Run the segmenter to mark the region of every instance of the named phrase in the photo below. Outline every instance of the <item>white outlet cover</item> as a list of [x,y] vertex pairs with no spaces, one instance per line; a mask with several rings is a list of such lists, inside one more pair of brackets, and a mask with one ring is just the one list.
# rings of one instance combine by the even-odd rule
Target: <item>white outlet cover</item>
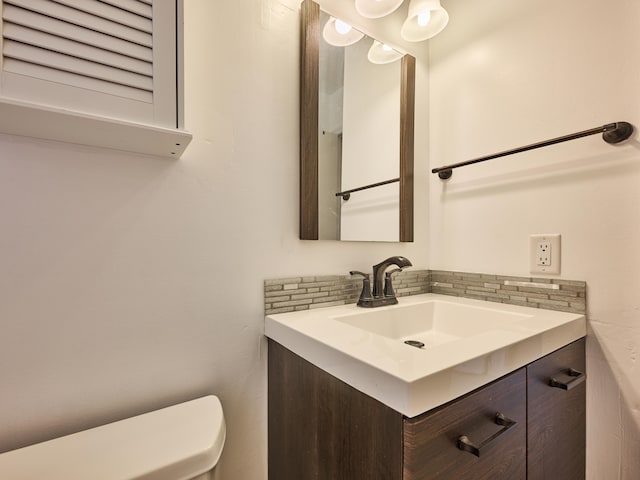
[[[530,236],[529,259],[530,273],[555,274],[560,274],[561,258],[561,234],[535,234]],[[538,245],[541,243],[548,243],[550,244],[550,263],[547,265],[539,265],[538,258]]]

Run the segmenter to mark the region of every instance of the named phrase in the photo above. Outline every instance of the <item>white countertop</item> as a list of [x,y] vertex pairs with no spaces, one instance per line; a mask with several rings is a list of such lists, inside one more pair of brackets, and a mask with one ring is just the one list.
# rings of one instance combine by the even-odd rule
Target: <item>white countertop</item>
[[[355,388],[409,417],[413,417],[456,398],[540,358],[586,335],[586,321],[583,315],[434,294],[424,294],[399,298],[399,305],[370,309],[358,308],[355,304],[265,316],[265,335],[315,365]],[[486,324],[487,328],[451,342],[420,349],[406,345],[400,340],[351,325],[340,320],[357,315],[366,321],[370,317],[361,315],[401,315],[418,305],[437,302],[472,308],[468,309],[474,313],[474,330],[480,324]],[[498,325],[491,324],[491,317],[503,315],[514,319]]]

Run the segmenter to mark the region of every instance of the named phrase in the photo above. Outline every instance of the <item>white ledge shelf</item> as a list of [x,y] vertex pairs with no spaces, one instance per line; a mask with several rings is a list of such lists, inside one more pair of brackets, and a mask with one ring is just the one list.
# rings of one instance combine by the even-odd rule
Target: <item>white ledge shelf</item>
[[4,98],[0,98],[0,133],[16,135],[119,150],[123,151],[179,159],[193,137],[190,133],[182,130],[137,123],[114,118],[104,117]]

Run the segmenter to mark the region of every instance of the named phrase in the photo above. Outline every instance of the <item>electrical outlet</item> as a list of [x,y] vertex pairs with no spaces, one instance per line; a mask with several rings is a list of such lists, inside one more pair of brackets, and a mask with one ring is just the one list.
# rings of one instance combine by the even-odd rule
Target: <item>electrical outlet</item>
[[530,273],[560,274],[560,242],[561,234],[538,234],[530,236]]
[[537,242],[536,251],[536,258],[538,266],[550,266],[552,262],[551,261],[551,241],[543,241],[538,243]]

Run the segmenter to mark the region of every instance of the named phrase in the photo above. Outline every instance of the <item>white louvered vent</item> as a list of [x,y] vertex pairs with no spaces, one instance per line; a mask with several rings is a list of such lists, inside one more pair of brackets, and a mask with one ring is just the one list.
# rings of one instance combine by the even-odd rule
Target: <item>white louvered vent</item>
[[192,136],[183,129],[182,34],[184,0],[33,0],[0,0],[0,120],[0,133],[102,147],[179,159]]
[[151,0],[3,0],[2,25],[3,46],[2,51],[3,71],[148,103],[154,101],[153,24]]

